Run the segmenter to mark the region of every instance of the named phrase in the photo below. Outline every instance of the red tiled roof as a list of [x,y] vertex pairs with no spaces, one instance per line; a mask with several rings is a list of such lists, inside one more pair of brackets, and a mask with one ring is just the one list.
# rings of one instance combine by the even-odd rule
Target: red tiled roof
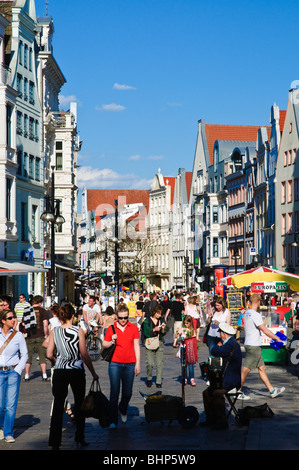
[[210,164],[213,164],[213,154],[214,144],[216,140],[237,141],[256,141],[257,135],[257,131],[261,126],[224,125],[211,124],[206,124],[205,127],[208,149]]
[[280,110],[280,120],[279,118],[280,131],[283,132],[284,124],[286,116],[287,111],[285,110]]
[[95,210],[97,227],[99,230],[100,226],[100,221],[102,216],[108,214],[114,214],[115,210],[115,200],[118,200],[118,210],[125,206],[124,205],[128,204],[141,203],[146,207],[146,211],[148,211],[149,205],[149,190],[109,190],[87,189],[87,211]]
[[164,176],[164,184],[166,185],[168,181],[168,184],[171,188],[171,199],[170,203],[172,207],[173,204],[173,199],[174,195],[175,183],[176,178],[174,177],[168,177]]
[[189,198],[192,182],[192,172],[186,172],[185,174],[186,186],[187,196],[189,202]]

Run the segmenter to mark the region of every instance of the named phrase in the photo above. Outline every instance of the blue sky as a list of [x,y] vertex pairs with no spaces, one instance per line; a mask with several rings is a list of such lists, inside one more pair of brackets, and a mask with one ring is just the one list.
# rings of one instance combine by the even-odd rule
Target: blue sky
[[[55,31],[53,43],[54,56],[67,80],[61,91],[61,108],[68,109],[70,100],[78,101],[78,131],[83,144],[79,157],[78,187],[105,189],[147,189],[159,167],[164,176],[176,176],[180,167],[192,172],[197,133],[197,121],[204,118],[209,124],[269,125],[270,107],[275,103],[282,109],[286,109],[289,91],[292,82],[299,79],[297,55],[299,2],[287,0],[261,1],[144,0],[48,0],[48,15],[53,17]],[[46,11],[45,0],[36,0],[36,16],[44,16]]]

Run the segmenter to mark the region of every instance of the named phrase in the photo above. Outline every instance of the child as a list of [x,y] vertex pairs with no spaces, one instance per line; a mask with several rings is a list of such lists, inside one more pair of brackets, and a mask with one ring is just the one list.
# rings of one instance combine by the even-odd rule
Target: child
[[182,365],[183,367],[183,353],[185,356],[184,366],[185,368],[185,385],[188,382],[187,373],[189,373],[190,381],[191,386],[196,386],[194,378],[194,364],[198,363],[197,350],[196,329],[194,328],[192,316],[186,315],[183,320],[182,325],[176,336],[180,340],[181,344],[180,354]]

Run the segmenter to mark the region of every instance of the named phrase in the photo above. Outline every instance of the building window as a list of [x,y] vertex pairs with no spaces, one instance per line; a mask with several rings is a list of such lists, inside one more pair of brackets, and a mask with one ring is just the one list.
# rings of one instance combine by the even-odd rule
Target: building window
[[29,119],[29,138],[30,140],[34,140],[34,120],[31,116]]
[[21,40],[19,43],[19,64],[22,65],[23,63],[23,44]]
[[217,224],[218,222],[218,206],[212,206],[212,210],[213,224]]
[[12,110],[13,110],[12,106],[8,105],[7,104],[6,111],[6,139],[8,147],[11,147],[12,141],[12,125],[11,127],[12,121]]
[[32,71],[32,52],[33,54],[32,48],[29,48],[29,70]]
[[285,204],[286,202],[286,182],[284,181],[282,182],[281,183],[281,204]]
[[35,179],[36,181],[40,181],[40,158],[36,158],[35,163]]
[[286,214],[282,214],[281,225],[281,234],[284,235],[286,234]]
[[25,43],[24,48],[24,67],[27,68],[28,66],[28,47]]
[[6,219],[10,221],[11,219],[11,199],[12,185],[13,181],[11,179],[7,178],[6,181]]
[[24,100],[27,101],[28,99],[28,79],[24,77],[24,85],[23,89],[24,93]]
[[218,257],[218,237],[213,237],[213,257]]
[[23,131],[22,126],[22,113],[19,111],[17,111],[17,129],[16,131],[18,135],[22,135]]
[[17,87],[18,95],[21,99],[23,95],[22,92],[22,81],[23,83],[22,74],[21,76],[18,72],[17,77]]
[[36,205],[32,205],[31,223],[31,227],[32,241],[33,243],[37,241],[38,239],[38,219],[37,215],[38,211],[38,207]]
[[288,213],[288,233],[293,233],[293,213]]
[[27,239],[28,226],[27,223],[27,204],[23,202],[21,204],[21,241],[26,241]]
[[17,169],[17,173],[18,175],[22,175],[22,152],[21,150],[17,150],[17,162],[18,166]]
[[28,177],[28,154],[26,153],[24,153],[23,168],[23,175],[24,177]]
[[30,155],[29,158],[29,178],[33,179],[34,177],[34,156]]
[[55,146],[55,154],[56,170],[62,170],[63,168],[63,142],[61,141],[56,141]]
[[28,117],[25,113],[24,118],[24,137],[28,137]]
[[34,105],[35,104],[34,95],[34,83],[31,81],[29,81],[29,103]]
[[288,183],[288,203],[292,202],[292,180],[289,180]]

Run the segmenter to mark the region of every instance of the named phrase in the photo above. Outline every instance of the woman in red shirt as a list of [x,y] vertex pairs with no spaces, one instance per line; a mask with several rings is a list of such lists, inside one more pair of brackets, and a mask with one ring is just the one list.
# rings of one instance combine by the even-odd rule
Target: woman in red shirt
[[[110,347],[112,343],[116,343],[116,347],[111,361],[108,368],[110,383],[110,403],[111,423],[110,427],[116,427],[118,420],[118,409],[120,411],[122,422],[127,422],[127,408],[132,395],[133,384],[135,375],[139,375],[140,371],[140,355],[139,332],[137,326],[128,321],[129,315],[129,310],[126,304],[122,303],[117,306],[117,320],[114,324],[115,334],[111,326],[107,329],[103,343],[104,348]],[[121,384],[122,386],[122,393],[120,401],[118,405]]]

